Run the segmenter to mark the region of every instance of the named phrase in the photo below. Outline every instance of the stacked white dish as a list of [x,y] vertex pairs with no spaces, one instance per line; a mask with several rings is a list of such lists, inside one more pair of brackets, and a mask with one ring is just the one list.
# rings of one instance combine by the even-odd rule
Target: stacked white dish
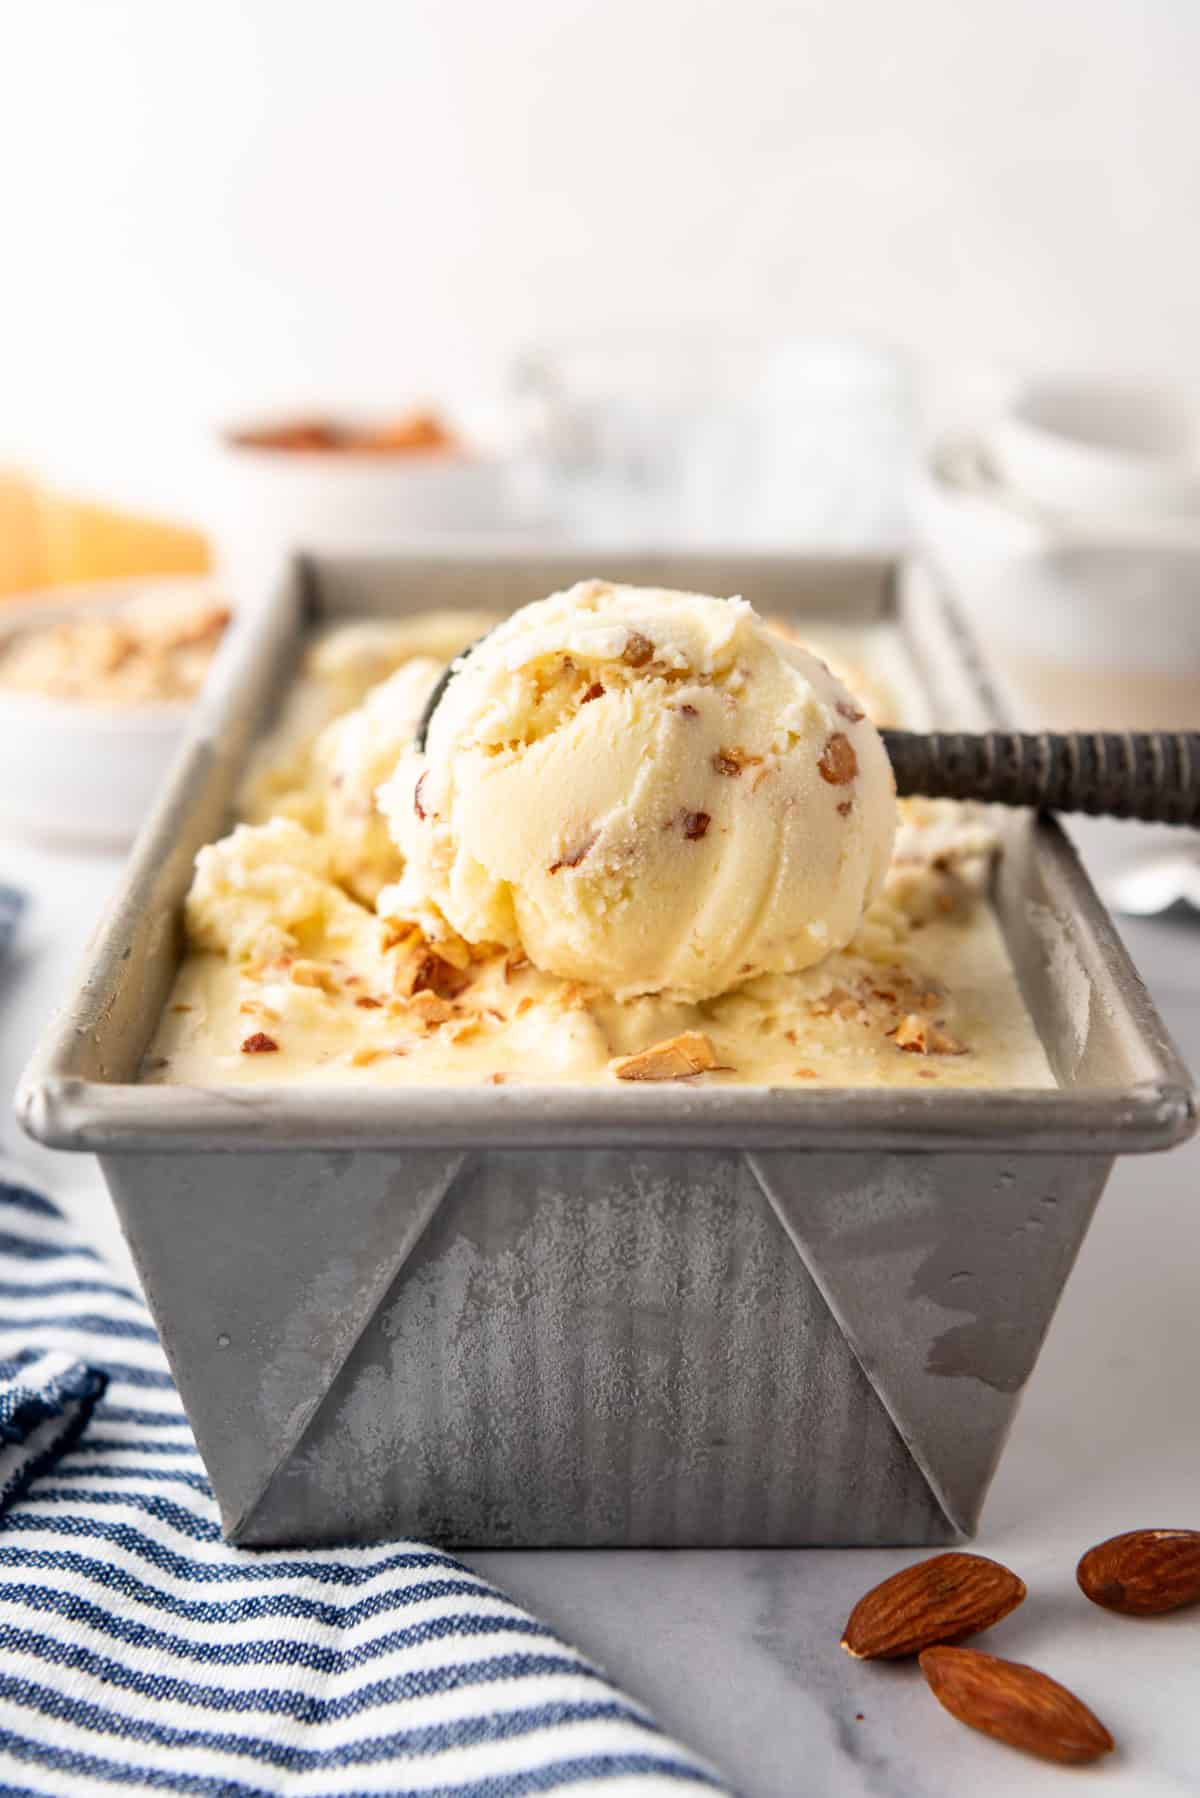
[[1017,712],[1029,722],[1079,728],[1194,727],[1200,719],[1200,419],[1176,394],[1132,383],[1047,380],[1019,385],[979,433],[945,438],[932,447],[917,475],[913,511],[919,545],[968,611],[1008,680]]

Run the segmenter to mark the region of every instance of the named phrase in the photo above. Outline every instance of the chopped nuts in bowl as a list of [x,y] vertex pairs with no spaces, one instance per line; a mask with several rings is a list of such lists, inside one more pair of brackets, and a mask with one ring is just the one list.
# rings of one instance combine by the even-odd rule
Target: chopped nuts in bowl
[[231,618],[230,606],[210,580],[174,578],[103,581],[62,591],[62,596],[0,607],[0,770],[0,826],[42,838],[112,845],[129,841],[140,825],[164,769],[182,739],[191,706],[201,690]]

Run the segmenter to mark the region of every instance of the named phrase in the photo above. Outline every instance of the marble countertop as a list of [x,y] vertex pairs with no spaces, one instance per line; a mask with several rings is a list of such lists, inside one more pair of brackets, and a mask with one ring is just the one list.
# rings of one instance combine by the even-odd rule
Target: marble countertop
[[[1146,1622],[1110,1616],[1085,1603],[1074,1585],[1074,1567],[1081,1550],[1107,1535],[1141,1525],[1200,1525],[1200,1307],[1195,1286],[1200,1254],[1200,1142],[1170,1154],[1126,1160],[1115,1171],[1065,1293],[994,1483],[976,1546],[1012,1565],[1029,1583],[1029,1601],[982,1645],[1043,1667],[1077,1691],[1112,1729],[1120,1752],[1092,1775],[1045,1767],[961,1728],[933,1703],[913,1665],[854,1665],[836,1647],[845,1617],[862,1590],[920,1554],[904,1551],[489,1553],[470,1557],[478,1567],[579,1644],[673,1733],[705,1754],[747,1798],[992,1798],[1053,1792],[1078,1778],[1096,1777],[1112,1798],[1154,1798],[1200,1790],[1200,1715],[1195,1706],[1195,1668],[1200,1665],[1200,1612]],[[0,876],[28,889],[32,905],[17,951],[0,970],[0,1092],[10,1093],[31,1046],[65,987],[120,865],[114,857],[52,851],[0,844]],[[1126,925],[1130,946],[1186,1058],[1200,1067],[1200,925]],[[0,1145],[9,1164],[59,1198],[107,1254],[125,1259],[107,1197],[91,1158],[57,1155],[23,1139],[4,1105]],[[1139,840],[1133,828],[1087,824],[1077,833],[1094,868],[1130,855]]]

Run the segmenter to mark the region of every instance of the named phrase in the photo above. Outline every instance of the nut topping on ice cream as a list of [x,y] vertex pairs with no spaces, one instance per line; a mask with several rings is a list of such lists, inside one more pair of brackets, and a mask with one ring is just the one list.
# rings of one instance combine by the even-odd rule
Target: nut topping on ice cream
[[405,756],[377,796],[405,865],[401,880],[378,897],[380,915],[417,921],[432,943],[447,935],[523,953],[541,971],[588,982],[618,997],[657,992],[702,1001],[758,975],[802,969],[847,943],[882,885],[892,846],[896,806],[890,767],[878,733],[825,665],[799,646],[774,638],[745,601],[589,581],[518,611],[459,662],[429,722],[424,753]]
[[[864,711],[876,720],[894,717],[895,648],[882,639],[823,640],[836,668],[844,649],[853,702],[782,624],[763,642],[760,622],[740,603],[589,586],[521,614],[496,660],[446,664],[497,622],[475,614],[428,614],[390,622],[340,624],[316,640],[278,721],[254,753],[238,802],[242,825],[200,852],[185,914],[190,947],[142,1070],[145,1078],[186,1084],[399,1086],[583,1083],[624,1087],[631,1104],[641,1082],[701,1090],[707,1086],[969,1087],[1053,1084],[986,898],[997,833],[978,808],[907,799],[885,887],[840,948],[855,911],[838,912],[841,870],[864,897],[890,828],[890,791]],[[525,953],[567,944],[579,969],[603,960],[613,983],[645,954],[671,986],[616,998],[602,981],[544,971]],[[398,890],[405,857],[392,836],[399,807],[419,862],[411,912]],[[413,754],[422,718],[439,717],[441,695],[459,711],[427,757]],[[796,970],[760,972],[800,926],[810,935]],[[380,784],[394,801],[387,821],[375,803]],[[465,940],[450,916],[474,928],[487,940]]]
[[857,757],[853,746],[844,732],[837,731],[828,739],[817,762],[818,770],[825,781],[834,786],[845,785],[856,777],[858,770]]
[[688,1031],[633,1054],[615,1059],[610,1067],[617,1079],[628,1081],[658,1081],[686,1079],[716,1069],[716,1059],[711,1042],[703,1033]]

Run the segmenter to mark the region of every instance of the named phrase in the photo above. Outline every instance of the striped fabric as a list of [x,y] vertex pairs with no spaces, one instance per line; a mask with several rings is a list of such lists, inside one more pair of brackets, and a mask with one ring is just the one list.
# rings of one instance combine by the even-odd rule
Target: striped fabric
[[166,1364],[139,1294],[118,1284],[45,1198],[0,1182],[0,1794],[77,1794],[117,1789],[225,1798],[284,1793],[306,1798],[379,1793],[499,1798],[576,1789],[646,1793],[727,1789],[700,1763],[670,1741],[576,1652],[450,1556],[413,1542],[301,1552],[236,1550],[221,1541],[214,1502]]

